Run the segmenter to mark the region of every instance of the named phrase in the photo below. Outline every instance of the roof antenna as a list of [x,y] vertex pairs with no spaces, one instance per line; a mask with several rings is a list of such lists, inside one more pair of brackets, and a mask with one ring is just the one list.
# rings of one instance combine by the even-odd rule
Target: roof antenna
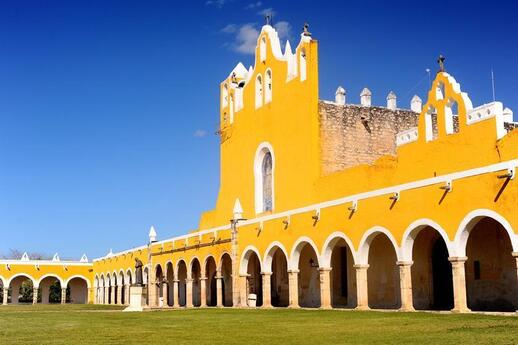
[[497,101],[496,100],[495,93],[495,82],[493,68],[491,68],[491,76],[492,86],[492,90],[493,102]]

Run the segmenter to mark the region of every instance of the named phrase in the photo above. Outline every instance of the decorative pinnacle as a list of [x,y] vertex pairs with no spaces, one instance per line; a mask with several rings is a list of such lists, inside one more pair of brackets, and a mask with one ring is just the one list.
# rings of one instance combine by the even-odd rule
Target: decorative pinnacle
[[445,58],[442,54],[440,55],[439,56],[439,57],[437,61],[439,65],[439,69],[438,73],[442,72],[446,72],[444,65]]
[[306,21],[303,26],[303,35],[306,36],[311,37],[311,33],[309,31],[309,25]]

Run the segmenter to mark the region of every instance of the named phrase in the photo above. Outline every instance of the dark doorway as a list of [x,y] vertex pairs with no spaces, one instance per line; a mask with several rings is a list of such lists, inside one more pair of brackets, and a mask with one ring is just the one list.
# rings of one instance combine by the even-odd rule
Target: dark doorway
[[448,310],[452,309],[454,305],[453,294],[453,290],[452,271],[450,262],[448,260],[448,250],[442,238],[435,241],[432,250],[432,265],[433,297],[432,310]]

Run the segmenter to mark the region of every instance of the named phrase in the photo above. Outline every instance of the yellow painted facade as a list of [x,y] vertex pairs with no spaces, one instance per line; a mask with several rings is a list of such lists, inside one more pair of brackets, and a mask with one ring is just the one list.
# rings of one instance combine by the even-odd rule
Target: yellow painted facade
[[[305,32],[295,50],[282,53],[277,34],[271,26],[264,26],[258,40],[254,67],[247,71],[241,64],[220,84],[221,179],[216,208],[201,214],[199,229],[193,232],[94,260],[92,267],[69,267],[70,271],[58,273],[64,278],[77,274],[86,276],[94,290],[88,300],[97,303],[128,303],[128,285],[134,281],[134,261],[137,256],[146,265],[145,280],[148,284],[149,306],[233,305],[246,307],[255,296],[264,307],[275,304],[329,307],[337,305],[340,298],[348,300],[342,304],[360,309],[372,308],[371,301],[379,301],[379,306],[411,310],[418,304],[420,290],[431,309],[443,308],[431,296],[432,287],[419,287],[418,275],[432,286],[435,273],[426,274],[416,268],[439,262],[431,253],[424,263],[417,264],[415,245],[420,241],[419,233],[426,229],[444,243],[450,264],[447,276],[451,279],[452,305],[446,308],[464,312],[470,307],[490,311],[493,305],[483,297],[503,286],[509,297],[504,307],[497,306],[492,309],[517,310],[518,212],[518,186],[514,174],[518,161],[518,132],[505,129],[501,102],[474,108],[468,96],[453,77],[444,71],[438,72],[418,119],[415,139],[398,146],[396,156],[384,156],[371,165],[361,165],[325,176],[322,172],[318,84],[318,42]],[[474,259],[480,245],[470,240],[470,235],[479,225],[495,236],[495,243],[508,249],[506,253],[490,252],[492,257]],[[14,265],[10,272],[0,262],[0,275],[6,281],[18,271],[42,276],[30,268]],[[266,152],[272,156],[271,180],[263,180],[261,160]],[[340,242],[350,256],[338,258],[334,247]],[[264,183],[271,183],[272,200],[264,199]],[[44,266],[41,271],[50,273],[60,266]],[[230,272],[223,267],[223,256],[230,260]],[[491,288],[479,287],[487,277]],[[214,272],[207,262],[210,256],[214,259]],[[495,268],[494,260],[505,263]],[[228,299],[230,285],[233,293]]]

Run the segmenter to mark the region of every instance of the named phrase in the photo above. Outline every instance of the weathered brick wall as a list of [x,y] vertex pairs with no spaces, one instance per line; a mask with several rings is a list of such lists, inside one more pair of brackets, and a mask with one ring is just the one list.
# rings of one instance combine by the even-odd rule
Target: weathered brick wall
[[394,155],[396,151],[396,134],[400,132],[417,126],[418,114],[409,110],[392,110],[382,107],[365,107],[358,105],[340,105],[335,103],[320,101],[319,107],[322,160],[322,169],[324,176],[350,167],[362,164],[372,164],[375,160],[384,155]]

